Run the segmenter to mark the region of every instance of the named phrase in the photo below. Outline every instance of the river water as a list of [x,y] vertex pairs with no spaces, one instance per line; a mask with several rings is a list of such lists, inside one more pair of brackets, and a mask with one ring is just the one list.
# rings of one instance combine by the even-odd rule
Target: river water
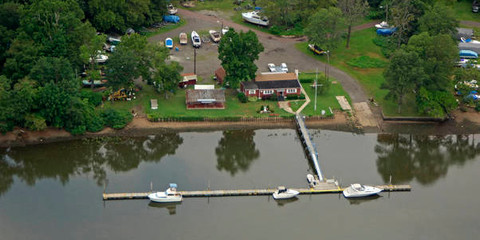
[[346,200],[340,194],[299,196],[297,200],[279,203],[267,196],[208,198],[187,198],[179,205],[153,205],[148,200],[102,201],[101,195],[106,185],[106,192],[132,192],[149,191],[151,181],[154,189],[164,190],[170,182],[176,182],[182,190],[262,188],[283,185],[290,187],[307,187],[305,177],[311,170],[295,131],[291,129],[270,130],[239,130],[206,132],[162,133],[140,138],[114,138],[76,141],[6,149],[0,149],[0,239],[181,239],[477,239],[480,234],[479,176],[480,172],[480,135],[464,135],[434,136],[391,134],[358,134],[321,130],[310,130],[319,153],[320,164],[325,177],[338,179],[342,185],[358,182],[366,184],[382,184],[391,181],[395,184],[412,184],[412,192],[381,193],[380,197],[363,200]]

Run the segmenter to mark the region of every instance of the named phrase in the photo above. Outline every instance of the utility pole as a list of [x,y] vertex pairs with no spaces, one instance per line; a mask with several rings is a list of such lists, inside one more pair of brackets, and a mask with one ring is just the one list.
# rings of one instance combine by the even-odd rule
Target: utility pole
[[317,103],[317,93],[318,77],[318,66],[316,70],[315,86],[315,98],[314,107],[314,111],[316,111]]

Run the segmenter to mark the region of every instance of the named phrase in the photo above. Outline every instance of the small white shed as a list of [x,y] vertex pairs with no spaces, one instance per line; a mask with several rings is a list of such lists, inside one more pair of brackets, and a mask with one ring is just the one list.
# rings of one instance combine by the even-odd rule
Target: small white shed
[[157,99],[152,99],[150,100],[151,104],[151,109],[153,110],[157,110],[158,108],[158,104]]

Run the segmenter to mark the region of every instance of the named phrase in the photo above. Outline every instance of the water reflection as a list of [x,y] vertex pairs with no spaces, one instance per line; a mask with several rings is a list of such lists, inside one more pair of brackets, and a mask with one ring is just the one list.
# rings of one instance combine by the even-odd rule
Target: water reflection
[[180,203],[182,202],[170,203],[159,203],[151,202],[147,205],[150,207],[157,208],[164,208],[168,210],[169,215],[175,215],[176,213],[177,204],[178,205],[182,204]]
[[372,202],[380,198],[382,196],[378,195],[371,195],[373,196],[369,196],[360,198],[347,198],[347,199],[351,206],[352,205],[359,205],[359,204],[368,202]]
[[281,199],[275,200],[276,202],[279,207],[282,207],[290,203],[292,203],[298,201],[298,199],[296,196],[295,198],[285,199]]
[[247,171],[250,165],[254,160],[259,158],[260,154],[259,150],[256,147],[254,140],[255,130],[230,130],[223,132],[223,137],[221,138],[215,151],[217,158],[217,166],[216,166],[219,171],[224,170],[228,172],[233,176],[240,170],[244,172]]
[[103,185],[107,176],[106,169],[116,172],[125,172],[138,167],[141,162],[159,162],[164,156],[174,154],[176,150],[183,142],[183,140],[178,133],[165,133],[143,138],[107,138],[50,144],[0,150],[0,195],[8,191],[13,182],[13,176],[17,176],[22,181],[31,186],[35,185],[37,180],[49,178],[58,180],[65,185],[69,180],[71,176],[81,175],[91,173],[98,185]]
[[377,144],[374,151],[378,154],[377,165],[377,169],[386,183],[392,175],[392,184],[408,182],[415,179],[420,183],[424,185],[431,184],[443,177],[447,174],[448,167],[452,165],[462,165],[466,162],[474,159],[480,152],[480,144],[475,142],[474,135],[425,136],[419,135],[385,134],[379,134],[377,138]]

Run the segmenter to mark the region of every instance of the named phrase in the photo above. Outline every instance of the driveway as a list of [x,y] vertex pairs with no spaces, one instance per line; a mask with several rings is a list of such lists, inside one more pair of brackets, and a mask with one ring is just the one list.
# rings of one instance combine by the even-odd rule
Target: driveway
[[[209,16],[196,12],[179,9],[178,14],[183,18],[187,20],[187,24],[181,27],[168,32],[151,37],[149,41],[154,42],[163,41],[167,37],[178,37],[179,33],[184,32],[190,33],[194,30],[206,36],[209,29],[215,29],[220,30],[222,25],[231,27],[238,31],[246,31],[250,30],[255,31],[260,41],[264,46],[265,50],[260,55],[256,63],[258,67],[258,72],[263,72],[268,71],[267,64],[270,63],[279,64],[283,62],[287,63],[290,70],[297,69],[302,72],[313,72],[318,68],[319,71],[324,70],[326,65],[299,51],[294,47],[297,42],[305,41],[305,38],[283,38],[249,28],[243,25],[237,24],[230,20],[215,16]],[[218,48],[217,44],[207,43],[197,50],[197,74],[204,79],[209,79],[214,75],[214,71],[221,65],[218,59]],[[330,65],[330,75],[342,84],[343,88],[348,92],[353,102],[363,102],[367,100],[367,96],[363,89],[357,81],[344,72]],[[189,44],[184,46],[179,46],[179,51],[171,50],[172,56],[172,60],[178,61],[184,68],[183,72],[193,72],[194,68],[193,57],[194,59],[193,47]]]

